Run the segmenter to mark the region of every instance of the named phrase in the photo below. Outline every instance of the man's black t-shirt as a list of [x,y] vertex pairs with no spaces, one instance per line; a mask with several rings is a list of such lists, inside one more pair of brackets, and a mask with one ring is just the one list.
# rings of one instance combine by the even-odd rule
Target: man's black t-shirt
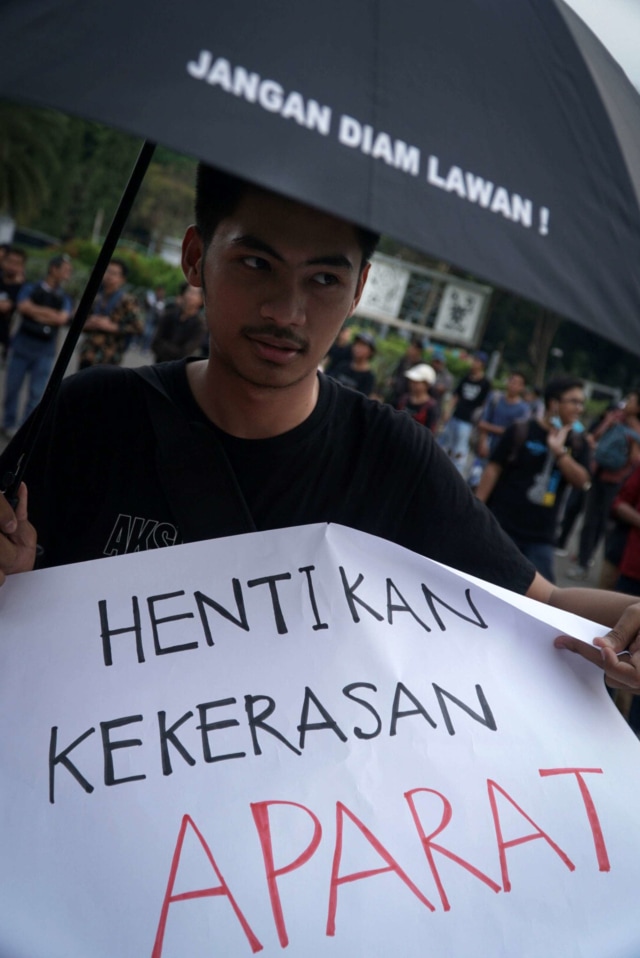
[[[257,530],[332,521],[385,538],[439,561],[523,593],[532,582],[535,570],[504,534],[486,508],[476,500],[428,431],[405,414],[343,387],[321,374],[318,403],[309,418],[291,431],[268,439],[248,440],[225,435],[204,416],[189,390],[184,360],[153,367],[184,421],[183,427],[222,445]],[[166,495],[156,464],[158,449],[145,398],[152,389],[133,369],[96,367],[65,380],[47,439],[38,445],[27,470],[30,515],[44,550],[44,565],[56,565],[169,545],[207,535],[185,537],[175,506]],[[229,534],[226,498],[207,474],[200,476],[199,490],[207,489],[202,508],[220,510],[222,525]],[[200,504],[191,489],[191,463],[185,463],[183,491],[196,515]],[[20,449],[20,434],[0,459],[0,475],[12,465],[12,453]]]
[[475,411],[483,407],[491,389],[491,382],[486,376],[474,381],[467,374],[459,383],[454,392],[458,398],[453,415],[457,419],[466,422],[471,422]]
[[[553,543],[559,506],[566,483],[554,456],[547,447],[548,432],[533,418],[525,423],[517,423],[507,427],[490,458],[502,467],[502,472],[488,501],[489,507],[505,531],[516,538],[534,542]],[[574,433],[570,433],[567,444],[576,461],[588,469],[588,450],[585,442]]]
[[339,362],[328,375],[333,379],[345,386],[358,391],[366,396],[370,396],[373,392],[375,384],[375,378],[372,370],[360,370],[353,367],[350,361]]

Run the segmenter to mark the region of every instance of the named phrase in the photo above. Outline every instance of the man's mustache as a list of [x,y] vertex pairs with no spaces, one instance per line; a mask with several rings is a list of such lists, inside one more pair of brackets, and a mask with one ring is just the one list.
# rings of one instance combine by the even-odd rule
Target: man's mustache
[[283,327],[270,325],[262,325],[260,326],[245,326],[241,329],[244,335],[261,337],[259,336],[263,336],[278,340],[282,340],[288,345],[304,351],[308,350],[308,342],[306,338],[301,337],[298,333]]

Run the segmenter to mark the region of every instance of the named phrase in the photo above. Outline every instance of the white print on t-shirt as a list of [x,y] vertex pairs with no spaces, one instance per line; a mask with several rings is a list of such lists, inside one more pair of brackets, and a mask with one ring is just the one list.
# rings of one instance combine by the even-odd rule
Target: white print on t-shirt
[[466,382],[461,385],[461,394],[463,399],[471,402],[475,400],[479,394],[483,385],[482,382],[474,383],[476,382]]
[[155,548],[159,548],[176,544],[178,537],[178,531],[175,526],[167,522],[131,516],[119,513],[103,553],[105,556],[122,555]]

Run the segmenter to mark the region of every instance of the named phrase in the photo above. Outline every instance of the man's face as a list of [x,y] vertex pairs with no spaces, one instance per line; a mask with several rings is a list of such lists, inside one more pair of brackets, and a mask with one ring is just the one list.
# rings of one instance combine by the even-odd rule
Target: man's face
[[24,269],[24,261],[22,257],[14,253],[8,253],[5,257],[3,264],[2,264],[4,279],[10,282],[17,278],[21,277]]
[[219,224],[206,251],[197,230],[189,228],[183,246],[183,268],[190,284],[203,287],[206,317],[210,333],[210,367],[226,371],[252,385],[276,388],[290,387],[305,380],[315,382],[316,369],[360,297],[368,267],[361,272],[362,253],[354,226],[302,205],[259,190],[250,190],[244,195],[235,211]]
[[358,361],[372,360],[371,359],[373,355],[373,351],[368,343],[359,339],[355,339],[352,345],[352,357]]
[[107,267],[104,274],[102,284],[105,292],[112,293],[118,290],[124,284],[125,278],[122,269],[118,263],[111,262]]
[[578,420],[583,413],[585,402],[584,393],[581,388],[577,387],[563,393],[558,403],[558,414],[561,421],[562,425],[567,425],[572,424]]
[[57,285],[62,285],[70,279],[72,274],[72,266],[71,262],[64,261],[58,266],[52,268],[52,277]]
[[422,351],[420,347],[412,343],[410,343],[406,351],[406,355],[409,362],[413,365],[417,365],[421,361],[422,355]]
[[523,396],[525,389],[525,382],[523,377],[518,374],[511,374],[507,381],[507,387],[506,391],[509,396],[513,398]]
[[202,308],[203,302],[201,289],[192,286],[188,286],[182,296],[182,301],[183,311],[189,315],[194,315]]
[[428,384],[423,381],[406,380],[410,397],[413,402],[421,402],[425,401],[428,395]]

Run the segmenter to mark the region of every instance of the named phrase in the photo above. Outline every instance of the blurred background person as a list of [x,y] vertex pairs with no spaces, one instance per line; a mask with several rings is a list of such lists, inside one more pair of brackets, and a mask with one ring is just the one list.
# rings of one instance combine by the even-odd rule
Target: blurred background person
[[482,412],[478,425],[478,453],[486,459],[494,451],[500,438],[507,427],[516,421],[529,418],[530,408],[524,397],[526,383],[524,375],[519,372],[512,372],[507,379],[504,392],[497,390],[492,392]]
[[424,349],[422,340],[414,335],[409,342],[405,352],[396,365],[387,383],[385,397],[386,401],[397,408],[397,404],[407,391],[407,385],[405,377],[408,370],[415,367],[423,362],[423,355]]
[[100,290],[93,304],[91,313],[84,326],[85,335],[80,350],[79,368],[83,369],[94,365],[107,364],[119,365],[126,349],[132,337],[142,335],[143,325],[137,301],[125,288],[128,270],[124,261],[115,258],[110,261],[105,271]]
[[407,390],[396,405],[396,409],[405,411],[414,419],[421,424],[434,431],[437,421],[437,404],[430,392],[430,388],[435,381],[436,375],[432,367],[424,362],[406,371],[405,376]]
[[25,283],[25,278],[26,255],[24,251],[15,247],[7,246],[5,250],[0,271],[0,359],[6,361],[10,339],[11,324],[20,293]]
[[354,337],[351,349],[351,359],[338,364],[336,366],[331,374],[331,378],[369,397],[373,396],[375,388],[375,377],[371,367],[371,363],[376,351],[376,343],[374,337],[365,331],[361,331]]
[[[46,277],[38,283],[25,285],[19,295],[17,309],[20,319],[19,327],[11,342],[6,375],[3,421],[3,433],[8,438],[12,437],[21,423],[31,414],[42,396],[55,359],[59,328],[69,321],[73,307],[71,299],[64,291],[63,286],[72,276],[72,264],[68,255],[58,255],[49,260]],[[25,379],[28,379],[28,395],[23,413],[19,416],[18,409],[21,390]]]
[[163,314],[166,303],[164,287],[158,285],[155,289],[146,291],[144,305],[145,309],[144,328],[140,341],[140,347],[142,351],[149,351],[157,330],[159,322]]
[[454,380],[453,376],[448,369],[446,363],[446,355],[444,349],[438,345],[432,348],[430,364],[434,370],[436,375],[435,381],[430,388],[431,395],[436,400],[436,414],[437,424],[441,421],[445,404],[450,399],[454,386]]
[[473,355],[470,370],[458,383],[454,391],[450,409],[445,413],[443,427],[438,441],[461,474],[466,477],[468,471],[470,447],[473,428],[491,390],[491,383],[485,373],[488,357],[485,352],[479,351]]
[[587,495],[584,510],[584,519],[580,535],[577,563],[567,570],[567,577],[577,581],[585,580],[595,552],[604,534],[615,497],[625,481],[640,462],[640,393],[632,391],[621,406],[606,414],[601,423],[592,433],[596,445],[592,460],[592,483]]
[[156,362],[165,362],[198,354],[206,329],[206,325],[202,311],[203,299],[202,290],[186,283],[181,286],[179,297],[174,304],[166,307],[160,319],[151,347]]
[[[583,488],[589,484],[589,451],[583,437],[572,430],[584,407],[583,381],[570,377],[563,377],[550,381],[545,390],[545,413],[541,418],[521,420],[509,426],[499,440],[479,483],[477,497],[487,504],[506,533],[510,536],[521,551],[549,581],[554,582],[554,541],[558,511],[566,485]],[[554,425],[557,416],[561,426]]]
[[328,376],[332,376],[336,367],[345,362],[350,362],[352,357],[351,329],[344,325],[340,330],[334,342],[328,352],[323,364],[323,370]]

